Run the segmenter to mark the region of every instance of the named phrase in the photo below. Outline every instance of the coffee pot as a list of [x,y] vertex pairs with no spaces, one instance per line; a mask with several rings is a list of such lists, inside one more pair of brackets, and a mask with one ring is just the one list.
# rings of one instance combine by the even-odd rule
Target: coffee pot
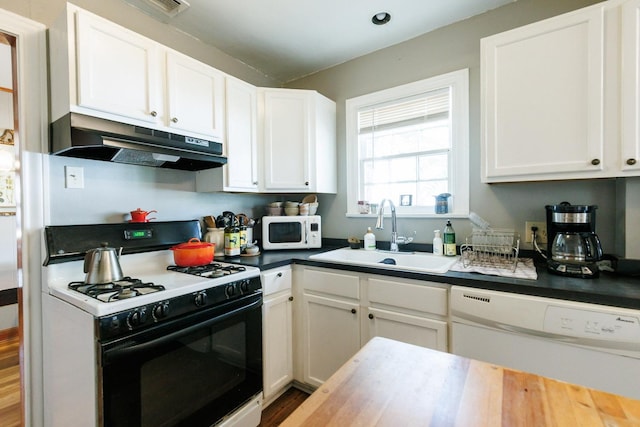
[[118,249],[109,247],[107,242],[101,244],[101,247],[93,249],[87,251],[84,261],[84,272],[86,273],[85,284],[102,284],[114,282],[123,279],[123,274],[119,262],[119,258],[122,251],[122,247]]
[[599,261],[602,257],[602,251],[600,242],[598,236],[592,232],[558,232],[553,241],[551,254],[554,261],[577,264],[584,263],[591,263]]
[[547,215],[547,233],[548,237],[547,264],[548,270],[552,273],[567,276],[586,278],[598,277],[599,273],[598,263],[602,258],[603,254],[599,238],[595,232],[597,205],[573,205],[567,202],[563,202],[557,205],[546,205]]

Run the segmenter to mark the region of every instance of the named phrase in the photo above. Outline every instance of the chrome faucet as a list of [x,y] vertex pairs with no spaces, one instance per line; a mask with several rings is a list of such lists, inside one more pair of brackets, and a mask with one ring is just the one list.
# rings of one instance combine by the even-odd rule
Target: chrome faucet
[[388,202],[391,210],[392,226],[391,238],[390,243],[390,251],[395,252],[399,252],[399,244],[406,244],[412,242],[414,238],[410,237],[398,236],[397,231],[397,224],[396,209],[394,203],[389,199],[383,199],[380,203],[376,225],[376,229],[384,229],[383,223],[384,217],[384,208],[385,202]]

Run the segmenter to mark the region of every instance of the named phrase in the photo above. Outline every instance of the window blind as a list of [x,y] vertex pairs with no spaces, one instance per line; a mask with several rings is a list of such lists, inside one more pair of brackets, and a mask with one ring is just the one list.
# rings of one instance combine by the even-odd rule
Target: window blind
[[442,89],[425,93],[400,100],[396,100],[390,103],[385,103],[363,108],[358,113],[358,129],[360,134],[370,132],[374,129],[402,126],[415,122],[437,119],[441,119],[448,116],[450,108],[450,88],[447,87]]

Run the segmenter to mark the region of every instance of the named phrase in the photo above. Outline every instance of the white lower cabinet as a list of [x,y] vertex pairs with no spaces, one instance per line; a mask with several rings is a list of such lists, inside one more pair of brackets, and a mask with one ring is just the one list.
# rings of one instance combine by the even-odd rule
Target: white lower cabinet
[[300,337],[302,341],[301,355],[302,359],[303,382],[317,388],[323,383],[360,348],[360,332],[359,277],[351,273],[305,268],[302,272],[302,300]]
[[317,388],[374,336],[381,336],[416,345],[444,351],[448,350],[448,328],[447,324],[448,302],[448,290],[446,285],[405,279],[400,279],[322,268],[300,266],[295,281],[301,295],[300,317],[293,320],[300,325],[296,338],[300,355],[299,370],[302,375],[299,381]]
[[447,323],[443,321],[429,319],[397,312],[373,308],[368,308],[368,315],[369,323],[368,327],[369,333],[368,335],[369,339],[377,336],[391,339],[419,346],[445,351],[447,350],[446,340],[447,330]]
[[363,329],[369,331],[366,335],[366,341],[376,336],[388,338],[420,346],[444,351],[448,351],[447,324],[448,290],[444,287],[432,286],[423,282],[372,277],[367,280],[367,314]]
[[305,342],[305,383],[318,387],[324,382],[353,355],[360,349],[360,328],[359,305],[351,301],[305,294],[303,300],[304,308],[303,315],[307,318],[304,332],[308,338]]
[[292,324],[292,307],[293,303],[291,266],[287,266],[266,271],[262,273],[262,280],[264,296],[263,307],[263,390],[265,405],[280,394],[293,380]]

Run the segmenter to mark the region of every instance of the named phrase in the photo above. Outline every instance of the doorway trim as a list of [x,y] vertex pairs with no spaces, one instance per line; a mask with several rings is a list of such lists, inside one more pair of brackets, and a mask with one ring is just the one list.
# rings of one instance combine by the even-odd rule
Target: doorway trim
[[48,175],[47,147],[48,135],[48,97],[46,58],[46,27],[42,24],[0,8],[0,31],[16,37],[16,90],[18,98],[18,143],[19,177],[15,188],[20,193],[16,217],[19,232],[18,245],[18,284],[20,304],[21,362],[23,425],[43,426],[43,401],[41,295],[43,248],[43,229],[48,217],[47,182],[44,178]]

